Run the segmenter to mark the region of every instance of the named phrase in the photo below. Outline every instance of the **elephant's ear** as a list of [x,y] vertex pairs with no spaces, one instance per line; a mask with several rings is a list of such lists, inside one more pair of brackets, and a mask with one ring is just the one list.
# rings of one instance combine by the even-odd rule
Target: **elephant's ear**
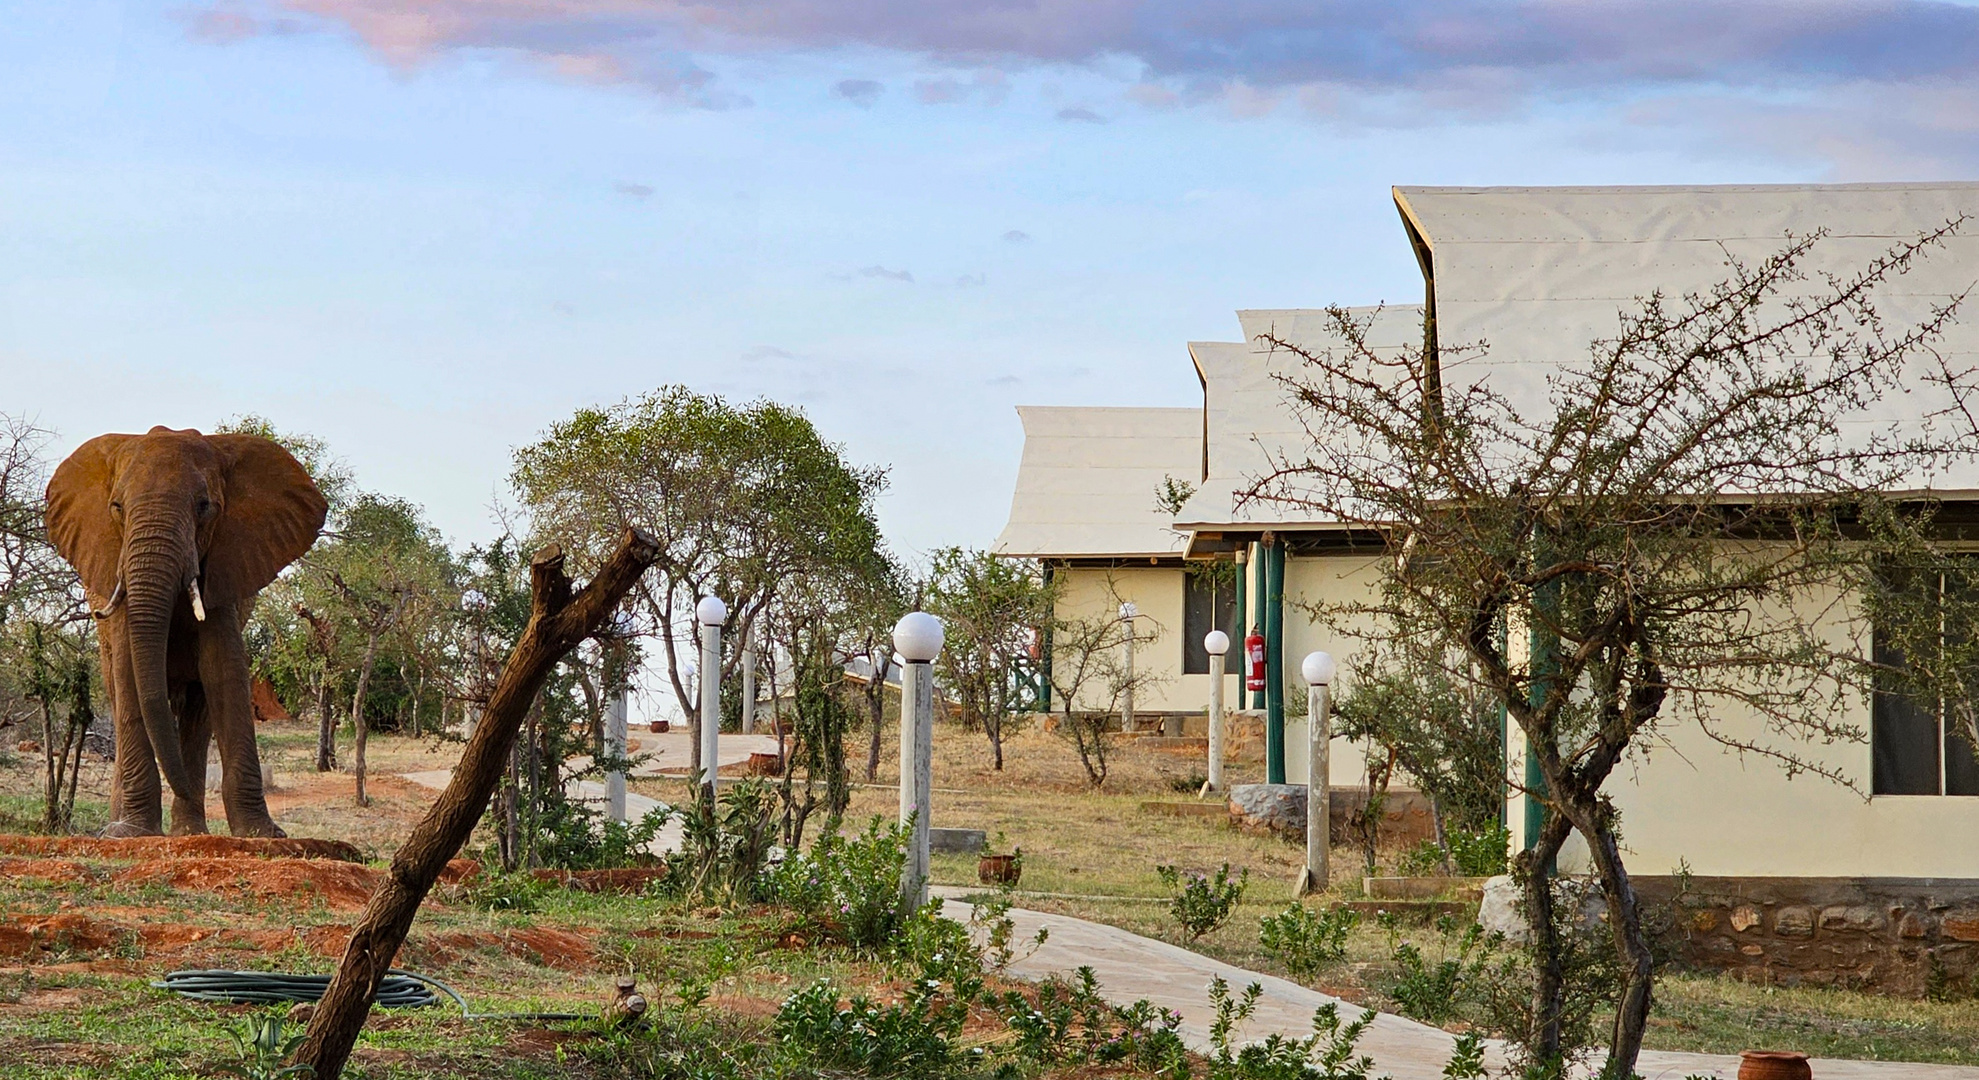
[[252,435],[228,434],[207,437],[220,459],[224,478],[223,511],[215,524],[204,562],[203,591],[208,603],[219,605],[247,600],[274,579],[281,569],[301,556],[313,544],[326,518],[327,502],[302,466],[286,451],[271,440]]
[[57,467],[47,487],[45,516],[49,535],[59,554],[76,569],[94,604],[106,603],[115,590],[122,547],[121,523],[110,513],[110,496],[118,451],[135,436],[108,433],[85,442]]

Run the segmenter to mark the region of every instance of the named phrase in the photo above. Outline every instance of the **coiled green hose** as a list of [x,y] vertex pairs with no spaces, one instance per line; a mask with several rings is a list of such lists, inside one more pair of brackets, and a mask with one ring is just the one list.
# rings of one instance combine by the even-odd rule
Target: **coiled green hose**
[[[273,972],[208,969],[175,971],[150,984],[196,1001],[257,1004],[320,1001],[333,976]],[[567,1013],[472,1013],[463,996],[447,984],[424,974],[393,968],[379,986],[374,1003],[383,1008],[421,1008],[439,1005],[439,999],[427,986],[438,989],[459,1005],[463,1019],[570,1021],[596,1018],[590,1015]]]

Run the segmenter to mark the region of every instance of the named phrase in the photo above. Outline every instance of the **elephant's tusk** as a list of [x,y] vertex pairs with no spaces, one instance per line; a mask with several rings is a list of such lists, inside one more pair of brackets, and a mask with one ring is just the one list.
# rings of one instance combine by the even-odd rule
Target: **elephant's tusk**
[[196,620],[203,622],[206,618],[206,614],[199,588],[198,581],[195,577],[189,584],[189,590],[192,608]]
[[91,616],[99,621],[106,619],[110,616],[121,601],[124,593],[124,584],[120,576],[111,596],[101,609],[91,609]]

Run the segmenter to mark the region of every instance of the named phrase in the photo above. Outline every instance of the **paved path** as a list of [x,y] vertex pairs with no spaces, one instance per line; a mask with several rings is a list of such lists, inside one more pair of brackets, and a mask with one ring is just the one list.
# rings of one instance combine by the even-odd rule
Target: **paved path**
[[[1239,1034],[1240,1041],[1256,1041],[1274,1032],[1302,1038],[1310,1034],[1312,1013],[1324,1003],[1337,1002],[1343,1020],[1357,1019],[1365,1009],[1280,978],[1247,971],[1174,946],[1109,926],[1067,916],[1012,909],[1017,940],[1030,940],[1041,926],[1050,930],[1049,940],[1032,955],[1012,964],[1010,974],[1032,980],[1091,966],[1107,999],[1123,1005],[1143,998],[1182,1015],[1181,1035],[1193,1048],[1207,1049],[1213,1014],[1206,991],[1213,977],[1222,976],[1236,994],[1253,981],[1264,989],[1255,1013]],[[1398,1080],[1439,1080],[1454,1043],[1454,1036],[1427,1025],[1386,1013],[1378,1014],[1358,1046],[1374,1058],[1377,1073]],[[1979,1067],[1817,1059],[1811,1064],[1815,1080],[1979,1080]],[[1735,1078],[1739,1062],[1736,1056],[1644,1051],[1637,1069],[1648,1080],[1679,1080],[1693,1074]],[[938,886],[933,892],[945,899],[945,913],[966,923],[970,907],[956,899],[981,890]],[[1493,1046],[1490,1063],[1495,1071],[1503,1065],[1502,1050]]]

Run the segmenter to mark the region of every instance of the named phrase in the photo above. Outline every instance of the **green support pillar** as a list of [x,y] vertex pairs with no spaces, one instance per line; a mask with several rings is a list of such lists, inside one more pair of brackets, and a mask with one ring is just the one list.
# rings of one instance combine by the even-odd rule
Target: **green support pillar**
[[1285,762],[1283,647],[1283,600],[1285,555],[1282,543],[1267,540],[1264,548],[1265,562],[1265,596],[1264,600],[1266,669],[1267,783],[1278,784],[1286,783]]

